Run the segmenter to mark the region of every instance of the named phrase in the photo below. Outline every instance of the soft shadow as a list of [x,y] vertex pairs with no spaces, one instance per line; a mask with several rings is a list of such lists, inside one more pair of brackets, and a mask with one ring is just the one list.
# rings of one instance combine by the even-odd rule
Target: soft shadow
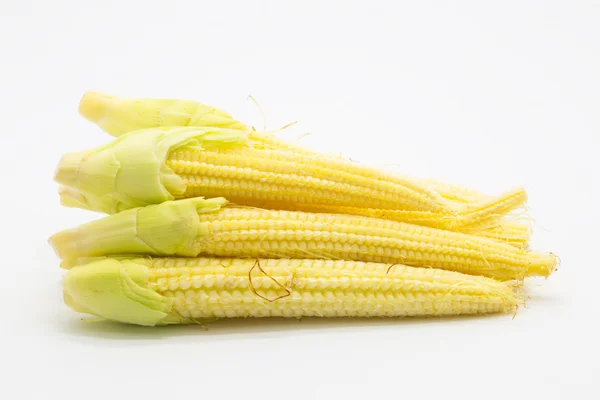
[[442,324],[462,324],[483,319],[492,320],[497,318],[510,319],[510,315],[490,315],[486,316],[431,317],[389,318],[324,318],[310,317],[299,319],[273,318],[242,318],[224,319],[206,323],[202,325],[193,325],[150,327],[145,327],[116,323],[108,321],[96,321],[71,319],[60,325],[62,332],[80,338],[98,338],[112,340],[157,340],[178,337],[187,337],[192,336],[197,339],[222,340],[232,339],[238,336],[280,336],[282,332],[291,335],[310,332],[321,332],[327,330],[342,330],[346,332],[359,333],[378,328],[392,329],[396,328],[401,329],[408,326],[429,328],[433,325]]

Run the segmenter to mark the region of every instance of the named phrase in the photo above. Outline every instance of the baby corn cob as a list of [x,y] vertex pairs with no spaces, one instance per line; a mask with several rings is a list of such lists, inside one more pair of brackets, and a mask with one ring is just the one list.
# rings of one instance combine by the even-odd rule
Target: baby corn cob
[[480,237],[392,221],[349,215],[283,211],[226,206],[223,198],[208,199],[193,198],[128,210],[54,235],[49,240],[62,260],[119,254],[138,254],[191,256],[204,255],[230,257],[253,257],[328,258],[438,268],[491,277],[503,280],[520,279],[526,276],[548,276],[556,267],[556,258],[550,254],[526,252],[509,245]]
[[106,258],[72,268],[63,279],[65,303],[76,311],[92,314],[106,319],[146,326],[193,323],[203,318],[244,317],[373,317],[434,316],[507,312],[516,308],[522,301],[509,284],[486,278],[433,269],[412,268],[407,266],[341,261],[286,259],[255,260],[251,259],[178,258]]
[[224,129],[180,128],[157,128],[131,132],[98,149],[64,155],[57,169],[55,179],[68,189],[62,191],[64,205],[81,205],[85,208],[111,213],[134,207],[176,199],[203,196],[223,196],[236,203],[282,209],[293,209],[303,205],[361,215],[388,216],[393,219],[453,230],[485,220],[492,215],[501,214],[521,205],[526,199],[524,189],[518,189],[483,204],[468,205],[457,207],[433,190],[402,176],[354,164],[332,156],[277,148],[279,144],[273,140],[258,140],[241,131]]
[[[221,110],[188,100],[140,98],[124,98],[89,90],[81,99],[79,108],[80,114],[113,136],[118,136],[135,130],[165,126],[194,126],[238,129],[248,132],[249,137],[257,142],[262,142],[273,149],[286,150],[308,154],[316,154],[312,150],[281,140],[272,135],[257,132],[240,122],[233,120],[230,115]],[[416,180],[423,186],[431,187],[446,199],[461,203],[485,203],[493,198],[476,191],[456,185],[448,184],[431,179]]]

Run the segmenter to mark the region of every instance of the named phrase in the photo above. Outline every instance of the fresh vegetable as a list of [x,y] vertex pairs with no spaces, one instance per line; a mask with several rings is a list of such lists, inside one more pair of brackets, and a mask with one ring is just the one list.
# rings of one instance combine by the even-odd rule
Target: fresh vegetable
[[70,206],[74,205],[111,214],[130,208],[181,198],[200,197],[224,197],[234,203],[265,208],[345,213],[378,217],[457,231],[475,225],[521,206],[526,199],[525,190],[519,188],[483,202],[460,204],[448,200],[431,188],[397,174],[344,161],[338,157],[315,153],[304,153],[282,148],[271,140],[258,141],[242,131],[228,129],[178,128],[155,128],[131,132],[102,147],[93,150],[67,154],[61,160],[55,174],[55,180],[67,188],[61,191],[62,203]]
[[400,265],[372,264],[350,261],[337,261],[293,259],[145,258],[105,258],[71,268],[63,280],[65,302],[75,311],[92,314],[110,320],[147,326],[201,322],[204,318],[241,317],[300,317],[307,316],[330,317],[371,317],[434,316],[507,312],[514,310],[522,301],[512,285],[487,278],[434,269],[416,268]]
[[200,255],[230,257],[323,258],[385,263],[438,268],[491,277],[503,280],[520,279],[526,276],[549,276],[556,266],[556,258],[550,254],[523,251],[512,246],[485,238],[393,221],[350,215],[284,211],[228,206],[223,198],[206,199],[192,198],[127,210],[54,235],[49,239],[59,256],[64,259],[122,254],[174,255],[194,257]]
[[[556,255],[529,251],[530,226],[523,210],[527,197],[524,189],[518,187],[494,197],[464,187],[428,179],[418,179],[348,161],[337,155],[321,153],[244,125],[222,110],[189,100],[125,98],[88,91],[81,100],[79,110],[82,115],[116,138],[112,142],[94,149],[64,155],[55,172],[62,205],[107,213],[106,217],[54,234],[49,240],[67,271],[63,279],[64,301],[74,310],[114,321],[147,326],[196,323],[227,317],[372,317],[437,316],[510,312],[524,302],[518,291],[524,277],[549,275],[556,269]],[[365,145],[382,146],[372,141],[365,133]]]

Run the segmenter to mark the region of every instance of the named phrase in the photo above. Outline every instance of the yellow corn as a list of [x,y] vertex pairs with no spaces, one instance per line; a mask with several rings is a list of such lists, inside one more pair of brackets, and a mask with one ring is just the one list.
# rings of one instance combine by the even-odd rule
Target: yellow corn
[[433,316],[506,312],[514,309],[523,301],[515,294],[511,285],[486,278],[433,269],[414,268],[406,266],[341,261],[281,259],[155,258],[114,259],[108,258],[72,268],[63,279],[65,303],[75,310],[122,322],[151,326],[155,325],[193,323],[205,318],[244,317],[376,317]]
[[63,157],[56,171],[55,179],[69,190],[63,190],[63,203],[111,213],[134,207],[180,198],[203,196],[224,196],[233,202],[248,205],[267,204],[271,207],[284,209],[303,204],[362,215],[371,215],[372,208],[378,216],[389,214],[394,219],[454,230],[486,219],[492,214],[504,213],[522,204],[526,198],[524,190],[519,188],[484,204],[466,205],[457,208],[435,191],[401,175],[357,165],[329,155],[290,150],[273,139],[256,139],[257,136],[234,130],[191,128],[155,128],[128,133],[110,144],[94,150],[68,154]]
[[351,215],[296,212],[225,206],[225,200],[217,198],[208,200],[192,198],[129,210],[53,235],[50,241],[61,258],[70,259],[117,254],[137,254],[190,256],[205,255],[231,257],[253,257],[327,258],[439,268],[504,280],[521,279],[526,276],[548,276],[556,267],[556,258],[550,254],[527,252],[506,244],[480,237],[392,221]]

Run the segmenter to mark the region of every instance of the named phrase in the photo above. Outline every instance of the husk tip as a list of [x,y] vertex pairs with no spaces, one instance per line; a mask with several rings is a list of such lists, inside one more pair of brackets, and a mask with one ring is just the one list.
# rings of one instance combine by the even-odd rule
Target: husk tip
[[88,313],[110,320],[148,326],[153,326],[158,324],[169,315],[172,305],[172,300],[161,295],[148,288],[147,275],[147,268],[140,264],[129,262],[122,262],[115,259],[103,259],[86,264],[73,267],[63,277],[64,302],[74,311]]
[[97,91],[87,91],[82,97],[80,101],[78,110],[80,114],[88,120],[95,123],[102,119],[105,115],[108,107],[113,101],[113,97]]
[[70,152],[72,153],[67,153],[62,156],[54,172],[53,180],[60,184],[67,186],[72,186],[76,184],[77,178],[81,164],[86,152]]

